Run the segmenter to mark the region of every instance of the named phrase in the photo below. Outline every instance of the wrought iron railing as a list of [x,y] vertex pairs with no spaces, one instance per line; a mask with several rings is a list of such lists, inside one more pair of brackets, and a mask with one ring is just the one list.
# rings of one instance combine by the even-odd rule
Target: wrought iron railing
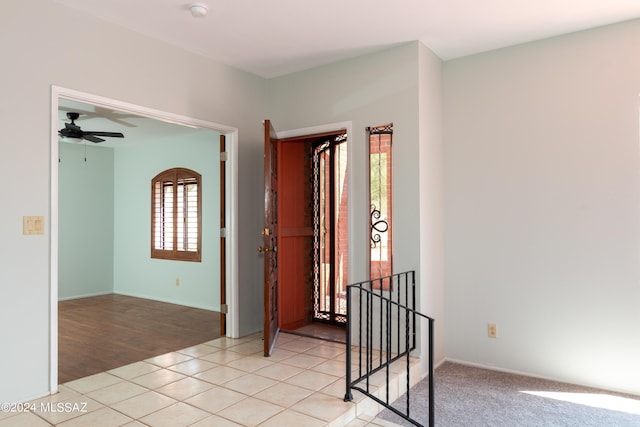
[[[411,387],[411,353],[416,347],[417,320],[422,317],[428,321],[428,373],[429,426],[434,427],[433,324],[435,320],[415,310],[416,297],[415,278],[415,270],[349,285],[346,292],[347,308],[346,344],[347,348],[346,365],[346,390],[344,401],[353,400],[352,390],[359,391],[416,426],[423,426],[411,417],[410,403]],[[405,358],[406,384],[404,411],[399,407],[399,402],[393,405],[389,382],[391,364]],[[371,377],[379,371],[384,377],[384,392],[371,382]],[[398,395],[403,394],[400,389]]]

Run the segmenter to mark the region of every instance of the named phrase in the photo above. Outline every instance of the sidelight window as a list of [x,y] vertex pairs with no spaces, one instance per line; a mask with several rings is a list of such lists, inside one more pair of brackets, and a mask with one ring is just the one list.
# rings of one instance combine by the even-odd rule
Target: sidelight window
[[393,274],[392,227],[392,146],[393,124],[367,128],[369,143],[369,159],[370,181],[369,189],[370,197],[370,234],[369,238],[370,252],[370,279],[385,277]]

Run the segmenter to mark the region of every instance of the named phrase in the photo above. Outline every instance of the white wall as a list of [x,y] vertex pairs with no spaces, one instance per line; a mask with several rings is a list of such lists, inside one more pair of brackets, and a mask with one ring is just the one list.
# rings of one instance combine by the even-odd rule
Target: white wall
[[[269,80],[269,103],[274,126],[280,131],[347,121],[351,121],[353,132],[349,136],[352,195],[350,202],[350,233],[351,281],[367,280],[367,253],[369,249],[369,216],[366,127],[392,122],[394,126],[393,144],[394,256],[394,272],[415,270],[422,306],[436,312],[427,314],[443,316],[442,237],[442,173],[440,164],[442,160],[441,111],[441,65],[439,59],[424,46],[416,41],[402,46]],[[438,357],[444,357],[444,337],[440,328],[437,337]],[[431,169],[422,171],[423,166]]]
[[[638,96],[640,92],[639,21],[447,62],[444,67],[446,302],[446,357],[638,393],[640,352],[639,268]],[[0,55],[6,59],[0,69],[0,116],[4,121],[0,178],[10,184],[20,177],[20,185],[6,187],[0,224],[0,271],[3,285],[0,314],[2,348],[0,363],[0,401],[19,401],[45,394],[49,389],[49,222],[44,235],[22,236],[22,215],[43,215],[49,220],[51,119],[51,84],[160,110],[239,128],[239,295],[241,335],[262,329],[262,267],[254,249],[259,245],[263,204],[261,119],[272,118],[279,131],[342,121],[353,122],[354,216],[355,258],[353,280],[365,278],[366,220],[364,127],[393,121],[395,134],[396,270],[416,269],[429,305],[442,292],[438,224],[440,130],[436,119],[439,91],[437,58],[417,43],[268,81],[75,12],[51,1],[24,0],[20,2],[0,2]],[[498,323],[500,339],[486,339],[486,323]]]
[[[3,286],[0,302],[0,324],[7,325],[0,333],[2,352],[0,359],[0,401],[18,401],[45,394],[49,389],[50,289],[49,276],[51,119],[51,84],[151,108],[239,128],[239,231],[240,333],[244,334],[261,329],[262,312],[254,295],[261,290],[261,272],[255,253],[254,236],[259,236],[259,216],[254,214],[262,209],[263,199],[261,184],[262,146],[260,122],[266,110],[266,82],[260,78],[183,51],[82,14],[50,1],[26,0],[19,2],[0,2],[0,55],[5,59],[0,70],[0,116],[6,124],[1,142],[0,177],[3,182],[15,182],[19,177],[20,185],[8,186],[4,195],[0,226],[0,269]],[[42,215],[46,217],[45,235],[22,236],[22,219],[23,215]]]
[[[639,162],[640,20],[482,54],[446,63],[444,70],[445,117],[446,271],[446,349],[448,358],[640,394],[640,309],[640,197]],[[488,322],[497,323],[499,339],[487,338]]]
[[114,249],[114,212],[113,208],[114,194],[114,150],[93,145],[60,143],[59,147],[58,186],[58,299],[61,300],[113,293]]
[[[434,358],[437,363],[445,357],[445,323],[444,300],[445,287],[444,266],[444,159],[442,70],[442,61],[423,44],[419,44],[419,152],[419,163],[418,167],[419,179],[420,226],[419,230],[420,248],[420,265],[421,271],[419,293],[421,312],[435,319],[434,328]],[[427,373],[427,359],[425,356],[422,360],[422,372]],[[422,354],[426,354],[428,343],[422,342]]]
[[394,207],[395,219],[394,241],[403,242],[394,246],[396,272],[418,268],[418,243],[414,230],[409,230],[402,225],[418,222],[418,193],[417,170],[418,135],[417,110],[418,99],[417,62],[417,45],[413,43],[402,47],[272,79],[269,82],[269,102],[271,119],[277,131],[295,129],[340,122],[349,121],[353,122],[353,134],[349,136],[349,165],[352,169],[353,197],[350,201],[350,210],[356,218],[349,221],[354,239],[350,242],[353,268],[350,273],[353,281],[366,280],[366,256],[369,239],[367,232],[369,213],[369,203],[367,199],[367,148],[365,143],[366,127],[394,122],[394,202],[399,203],[400,208]]

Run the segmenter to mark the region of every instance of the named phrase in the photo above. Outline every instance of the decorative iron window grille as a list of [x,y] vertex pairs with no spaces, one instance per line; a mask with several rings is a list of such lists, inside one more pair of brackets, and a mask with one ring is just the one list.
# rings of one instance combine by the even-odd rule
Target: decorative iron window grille
[[389,276],[393,273],[392,228],[392,152],[393,123],[380,126],[367,128],[369,143],[369,165],[370,177],[369,186],[370,202],[369,225],[370,231],[369,235],[370,251],[369,255],[370,267],[370,278]]
[[320,142],[314,146],[312,166],[313,182],[313,227],[314,231],[313,248],[314,257],[313,268],[313,319],[336,324],[344,324],[346,320],[346,303],[345,294],[347,282],[347,254],[346,231],[347,220],[346,205],[346,174],[347,168],[346,149],[347,133]]

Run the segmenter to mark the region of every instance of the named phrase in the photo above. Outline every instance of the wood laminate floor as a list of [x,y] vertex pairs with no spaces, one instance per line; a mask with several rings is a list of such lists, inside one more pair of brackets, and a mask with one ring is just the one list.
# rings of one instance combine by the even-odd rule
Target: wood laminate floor
[[144,299],[114,294],[62,301],[58,305],[59,384],[90,375],[219,338],[219,313],[211,311]]

